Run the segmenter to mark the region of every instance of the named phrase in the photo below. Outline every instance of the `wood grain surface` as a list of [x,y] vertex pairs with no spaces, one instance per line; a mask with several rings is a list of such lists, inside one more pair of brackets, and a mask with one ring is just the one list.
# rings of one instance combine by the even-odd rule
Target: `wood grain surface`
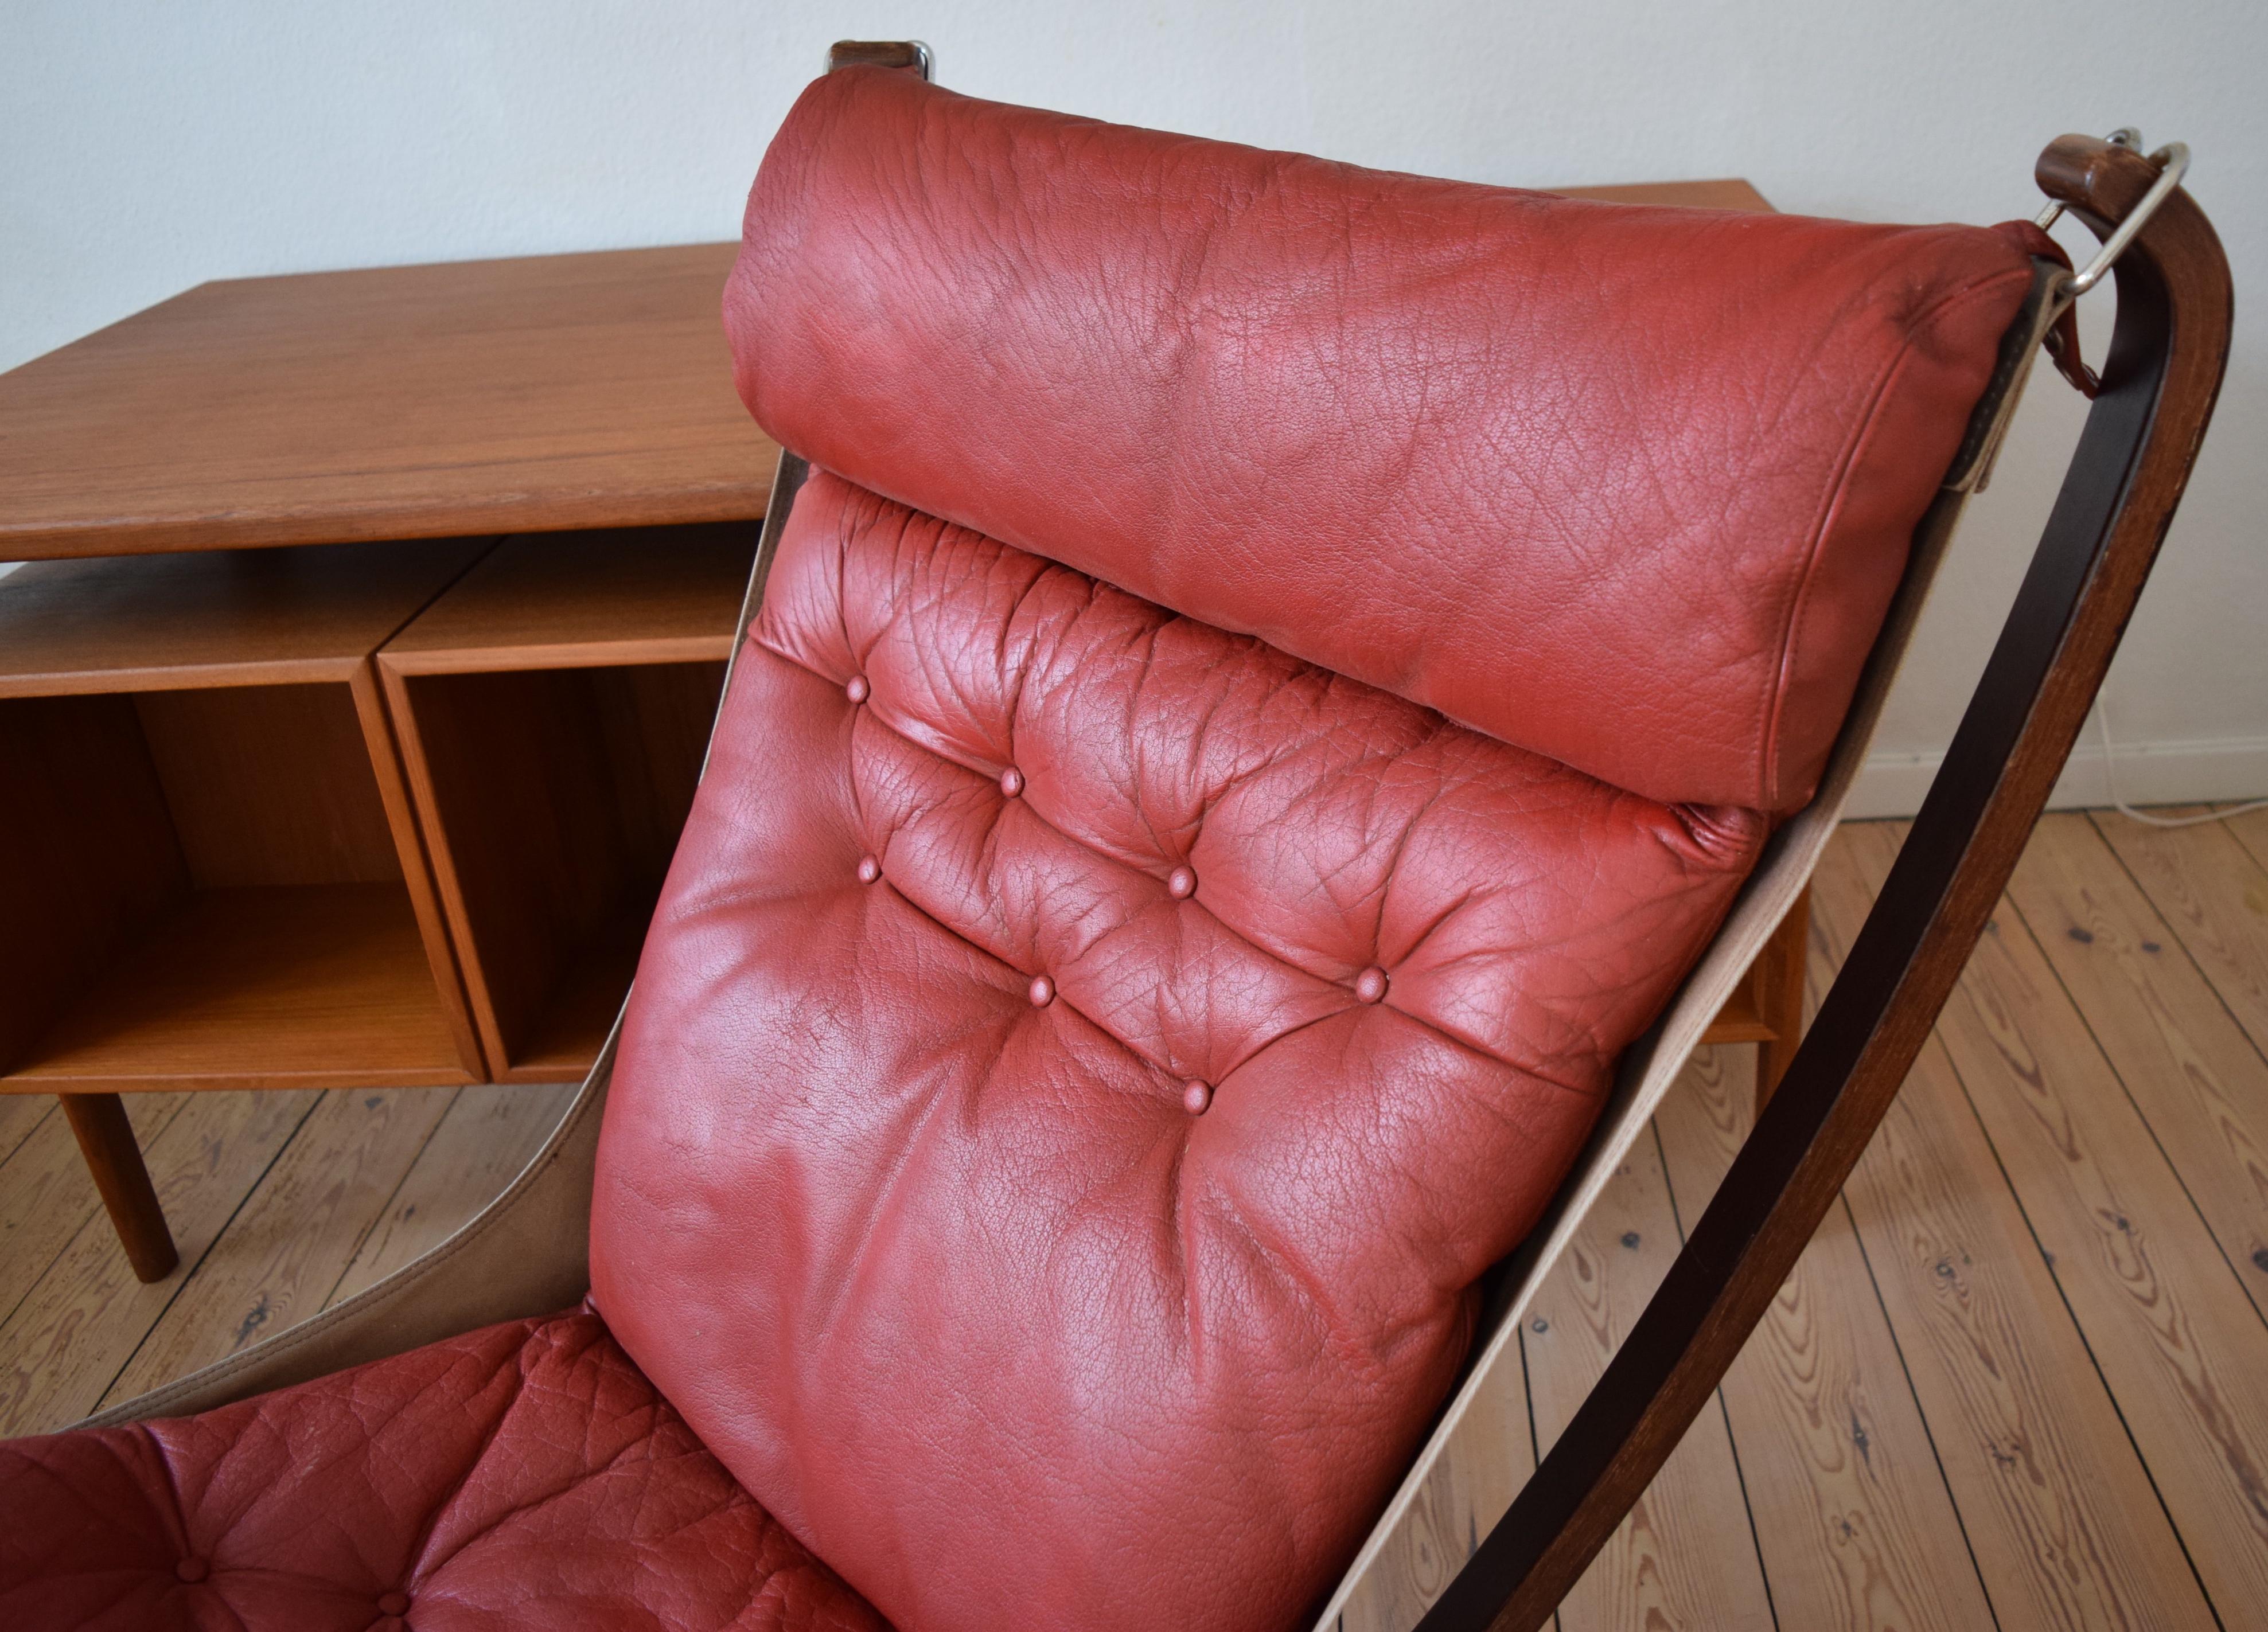
[[[26,1139],[30,1138],[48,1118],[52,1109],[32,1100],[19,1099],[0,1099],[0,1165],[4,1165]],[[0,1241],[5,1241],[6,1224],[0,1222]],[[0,1296],[0,1306],[4,1306],[5,1296]],[[0,1209],[4,1209],[4,1202],[0,1202]]]
[[729,657],[758,536],[756,525],[733,523],[694,527],[622,529],[508,538],[386,644],[379,661],[394,673],[416,674],[725,660]]
[[1491,1372],[1462,1422],[1455,1453],[1439,1459],[1409,1511],[1406,1536],[1359,1584],[1339,1619],[1336,1632],[1406,1632],[1437,1599],[1535,1468],[1531,1413],[1524,1365],[1516,1345]]
[[[2257,1048],[2268,1049],[2268,824],[2261,812],[2187,829],[2154,829],[2112,812],[2099,812],[2093,819],[2098,831],[2154,902],[2168,925]],[[2194,809],[2165,812],[2169,815],[2197,814]]]
[[393,545],[350,544],[276,552],[233,551],[151,557],[33,562],[0,579],[0,698],[343,680],[482,554],[492,540],[445,540]]
[[130,697],[56,697],[0,701],[0,1075],[14,1069],[105,965],[189,889],[188,870],[145,736]]
[[[1968,1555],[1967,1541],[1846,1205],[1831,1211],[1721,1386],[1774,1608],[1782,1627],[1867,1628],[1867,1632],[1958,1632],[1991,1623],[1991,1607]],[[1754,1120],[1758,1061],[1749,1049],[1721,1048],[1697,1055],[1655,1121],[1680,1216],[1693,1217],[1719,1183]]]
[[297,684],[142,694],[133,702],[195,890],[340,883],[381,884],[398,881],[403,874],[349,686]]
[[694,790],[725,672],[722,661],[404,674],[382,658],[380,669],[442,905],[492,1073],[501,1080],[560,1080],[587,1070],[619,1008]]
[[426,1143],[363,1240],[342,1275],[328,1290],[326,1305],[350,1298],[439,1244],[508,1185],[539,1150],[574,1097],[573,1084],[475,1085],[459,1090]]
[[[1748,1504],[1721,1405],[1703,1414],[1559,1608],[1560,1632],[1610,1632],[1620,1628],[1767,1628],[1775,1624]],[[1520,1332],[1539,1451],[1547,1452],[1622,1342],[1683,1244],[1657,1140],[1644,1136],[1580,1225],[1558,1271],[1546,1280]]]
[[406,893],[400,884],[349,884],[202,891],[188,895],[95,980],[0,1083],[4,1092],[135,1092],[151,1089],[287,1087],[350,1081],[381,1087],[468,1081]]
[[206,1262],[181,1290],[103,1394],[101,1405],[131,1396],[237,1351],[320,1310],[450,1106],[456,1090],[341,1090],[324,1092],[229,1226],[232,1252]]
[[580,1076],[598,1053],[626,990],[666,864],[690,805],[754,555],[755,529],[730,523],[705,527],[610,530],[551,539],[511,539],[433,602],[378,654],[376,665],[446,928],[490,1075],[500,1081],[547,1082]]
[[[0,1161],[0,1322],[18,1306],[40,1276],[90,1221],[100,1216],[100,1205],[67,1121],[52,1099],[11,1096],[0,1099],[0,1115],[9,1114],[25,1131]],[[144,1150],[187,1104],[184,1095],[151,1094],[126,1097],[123,1102],[139,1143]]]
[[1612,202],[1747,211],[1767,211],[1773,208],[1752,184],[1741,178],[1560,187],[1549,189],[1563,196]]
[[[2212,1620],[2181,1544],[2021,1209],[1940,1037],[1929,1041],[1845,1192],[2001,1628],[2200,1627]],[[1831,843],[1814,886],[1815,919],[1829,969],[1814,968],[1817,985],[1840,959],[1886,872],[1885,834],[1857,827]]]
[[[2229,815],[2223,821],[2211,825],[2232,836],[2257,864],[2268,868],[2268,811],[2252,810]],[[2257,884],[2247,887],[2243,899],[2250,919],[2256,923],[2268,919],[2268,898]],[[2099,823],[2112,820],[2110,813],[2102,812],[2095,817]],[[2198,811],[2208,811],[2216,807],[2198,807]]]
[[[2010,896],[2138,1114],[2164,1153],[2257,1310],[2268,1310],[2268,1064],[2169,925],[2086,817],[2073,812],[2046,818],[2012,881]],[[2240,888],[2212,898],[2216,913],[2244,913]]]
[[[467,1081],[487,1074],[384,712],[371,655],[480,556],[488,540],[444,540],[31,564],[0,586],[0,1089],[195,1086]],[[359,1017],[344,1010],[364,996],[375,1005]]]
[[121,1096],[114,1093],[79,1093],[61,1097],[61,1109],[73,1133],[87,1170],[136,1279],[147,1283],[161,1281],[177,1267],[179,1260],[154,1187],[143,1162],[137,1135]]
[[206,283],[0,376],[0,560],[750,519],[762,517],[777,452],[738,401],[719,314],[722,289],[737,246],[728,243],[256,278]]
[[[2055,1279],[2132,1433],[2204,1585],[2216,1604],[2268,1603],[2268,1372],[2239,1358],[2263,1330],[2260,1314],[2105,1054],[2050,967],[2027,923],[2004,912],[1983,940],[1939,1030]],[[1878,852],[1895,839],[1888,828],[1865,835]]]
[[304,1092],[188,1094],[180,1111],[145,1142],[145,1158],[180,1252],[181,1267],[163,1283],[137,1283],[105,1218],[94,1210],[0,1325],[0,1434],[25,1434],[61,1426],[93,1410],[105,1391],[221,1238],[225,1228],[312,1110],[317,1095]]

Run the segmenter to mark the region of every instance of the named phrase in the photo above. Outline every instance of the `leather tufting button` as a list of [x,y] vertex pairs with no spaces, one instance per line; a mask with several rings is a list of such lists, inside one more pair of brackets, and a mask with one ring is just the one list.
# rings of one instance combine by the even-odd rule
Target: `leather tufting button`
[[1168,875],[1167,886],[1170,896],[1176,900],[1187,899],[1192,895],[1197,886],[1197,878],[1193,870],[1185,864],[1174,868]]
[[1382,968],[1373,965],[1364,969],[1357,977],[1354,987],[1355,992],[1359,1000],[1366,1003],[1375,1003],[1382,999],[1388,989],[1388,976]]
[[1022,773],[1012,765],[1002,772],[999,778],[999,786],[1004,795],[1010,798],[1017,798],[1022,792],[1025,783]]
[[872,693],[868,680],[862,674],[851,676],[845,687],[847,697],[854,704],[863,704]]
[[203,1582],[210,1575],[210,1562],[201,1556],[190,1555],[182,1558],[176,1563],[175,1573],[179,1580],[188,1584]]
[[877,857],[870,854],[862,856],[857,865],[856,872],[858,879],[862,884],[873,884],[881,877],[881,866]]
[[1182,1099],[1184,1109],[1191,1115],[1201,1115],[1208,1108],[1213,1092],[1210,1085],[1201,1080],[1192,1079],[1184,1084]]
[[400,1616],[405,1614],[410,1606],[410,1599],[407,1594],[395,1590],[381,1595],[377,1601],[377,1607],[383,1615]]
[[1051,1003],[1055,996],[1055,983],[1047,976],[1042,974],[1034,977],[1028,988],[1029,1001],[1035,1007],[1043,1007]]

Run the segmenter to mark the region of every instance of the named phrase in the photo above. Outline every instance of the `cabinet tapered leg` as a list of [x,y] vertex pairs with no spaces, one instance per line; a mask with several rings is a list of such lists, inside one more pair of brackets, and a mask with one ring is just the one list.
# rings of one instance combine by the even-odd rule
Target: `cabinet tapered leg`
[[129,1121],[119,1096],[112,1092],[62,1095],[62,1105],[134,1273],[144,1283],[161,1281],[178,1265],[178,1254]]
[[1757,958],[1755,967],[1755,988],[1760,1016],[1775,1034],[1771,1040],[1758,1044],[1756,1099],[1759,1114],[1792,1062],[1802,1037],[1805,972],[1809,920],[1809,889],[1808,884]]

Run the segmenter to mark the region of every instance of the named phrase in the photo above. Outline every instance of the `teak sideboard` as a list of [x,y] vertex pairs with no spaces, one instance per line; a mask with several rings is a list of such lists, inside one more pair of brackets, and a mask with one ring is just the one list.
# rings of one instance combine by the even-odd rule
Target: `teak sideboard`
[[[0,580],[0,1092],[58,1093],[136,1275],[163,1279],[177,1257],[118,1095],[155,1090],[398,1086],[579,1078],[611,1029],[699,771],[778,453],[740,406],[717,312],[735,246],[718,244],[208,283],[0,377],[0,560],[31,562]],[[1800,1026],[1803,911],[1798,907],[1708,1038],[1760,1043],[1773,1083]],[[1588,189],[1590,196],[1718,208],[1768,208],[1744,181]]]

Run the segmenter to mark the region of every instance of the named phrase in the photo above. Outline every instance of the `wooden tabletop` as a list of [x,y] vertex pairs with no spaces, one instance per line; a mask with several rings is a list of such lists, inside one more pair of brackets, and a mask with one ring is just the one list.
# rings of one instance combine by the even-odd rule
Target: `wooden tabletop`
[[712,244],[209,283],[0,376],[0,560],[760,518],[777,454],[737,401],[719,316],[720,294],[736,246]]
[[[0,561],[503,533],[525,533],[762,518],[777,449],[750,423],[735,393],[718,308],[735,246],[714,244],[210,282],[0,376]],[[1770,208],[1745,180],[1707,180],[1565,190],[1576,196],[1716,208]]]

